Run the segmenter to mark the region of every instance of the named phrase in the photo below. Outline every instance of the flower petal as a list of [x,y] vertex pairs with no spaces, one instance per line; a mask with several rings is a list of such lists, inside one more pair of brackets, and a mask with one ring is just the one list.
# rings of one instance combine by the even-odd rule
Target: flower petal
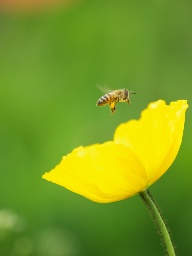
[[145,189],[146,183],[146,173],[140,161],[130,149],[123,145],[118,145],[113,142],[107,142],[103,144],[96,144],[91,146],[74,149],[70,154],[63,158],[59,165],[49,172],[44,174],[43,178],[57,184],[97,202],[104,203],[116,201],[124,199],[136,194],[140,191]]
[[117,128],[115,133],[114,138],[115,143],[122,144],[126,146],[132,150],[142,162],[145,167],[146,172],[148,177],[148,186],[155,182],[159,177],[163,175],[170,166],[174,160],[177,154],[182,140],[185,118],[185,112],[188,106],[186,100],[180,100],[176,102],[172,102],[169,106],[164,101],[160,100],[159,101],[149,104],[148,108],[142,112],[141,118],[138,120],[132,120],[126,123],[122,124]]

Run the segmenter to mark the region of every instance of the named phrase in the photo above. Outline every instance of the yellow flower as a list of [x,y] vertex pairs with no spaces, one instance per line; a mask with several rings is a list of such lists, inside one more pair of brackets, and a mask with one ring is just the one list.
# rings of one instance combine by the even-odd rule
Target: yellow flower
[[115,132],[113,141],[106,142],[102,144],[96,144],[85,147],[79,147],[75,149],[69,154],[63,157],[62,161],[54,169],[49,172],[44,174],[42,178],[62,186],[91,200],[96,202],[105,203],[112,202],[128,198],[136,194],[145,190],[165,173],[173,162],[177,154],[182,141],[185,118],[185,112],[188,106],[186,100],[179,100],[168,105],[164,101],[160,100],[149,104],[148,108],[143,111],[139,120],[131,120],[118,126]]

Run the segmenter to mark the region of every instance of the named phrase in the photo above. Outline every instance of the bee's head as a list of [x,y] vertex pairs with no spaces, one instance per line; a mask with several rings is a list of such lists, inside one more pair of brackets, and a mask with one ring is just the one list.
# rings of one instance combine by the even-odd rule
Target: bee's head
[[127,90],[129,89],[124,89],[124,93],[128,99],[129,97],[129,95],[132,94],[137,94],[135,92],[131,91]]
[[124,88],[123,91],[124,89],[124,94],[127,98],[129,95],[129,91],[128,90]]

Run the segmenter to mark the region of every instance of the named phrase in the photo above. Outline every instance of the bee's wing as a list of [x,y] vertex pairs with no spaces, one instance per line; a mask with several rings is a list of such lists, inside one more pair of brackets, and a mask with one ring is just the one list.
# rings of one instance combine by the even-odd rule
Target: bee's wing
[[97,88],[102,92],[105,94],[109,93],[110,92],[115,91],[106,85],[104,85],[96,84]]

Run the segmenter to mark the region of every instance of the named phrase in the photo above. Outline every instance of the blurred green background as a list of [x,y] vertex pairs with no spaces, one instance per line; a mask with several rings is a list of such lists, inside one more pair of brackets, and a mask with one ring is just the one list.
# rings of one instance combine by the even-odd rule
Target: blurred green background
[[[111,204],[100,204],[94,203],[61,187],[43,180],[40,176],[60,162],[61,158],[77,146],[103,142],[112,139],[115,128],[121,123],[133,118],[139,118],[141,111],[152,101],[163,99],[168,103],[178,99],[187,99],[190,107],[192,91],[192,2],[187,0],[179,1],[122,1],[90,1],[86,0],[60,6],[44,11],[0,12],[0,256],[85,256],[164,255],[153,224],[144,205],[139,196]],[[191,120],[192,110],[188,107],[183,142],[176,160],[165,175],[150,188],[151,192],[157,200],[172,231],[178,255],[190,255],[192,251],[192,202],[191,198],[192,184],[192,165]],[[110,87],[114,89],[125,87],[136,92],[131,98],[132,103],[128,108],[126,104],[117,104],[117,114],[111,115],[108,107],[100,108],[94,104],[103,93],[98,90],[97,85]]]

